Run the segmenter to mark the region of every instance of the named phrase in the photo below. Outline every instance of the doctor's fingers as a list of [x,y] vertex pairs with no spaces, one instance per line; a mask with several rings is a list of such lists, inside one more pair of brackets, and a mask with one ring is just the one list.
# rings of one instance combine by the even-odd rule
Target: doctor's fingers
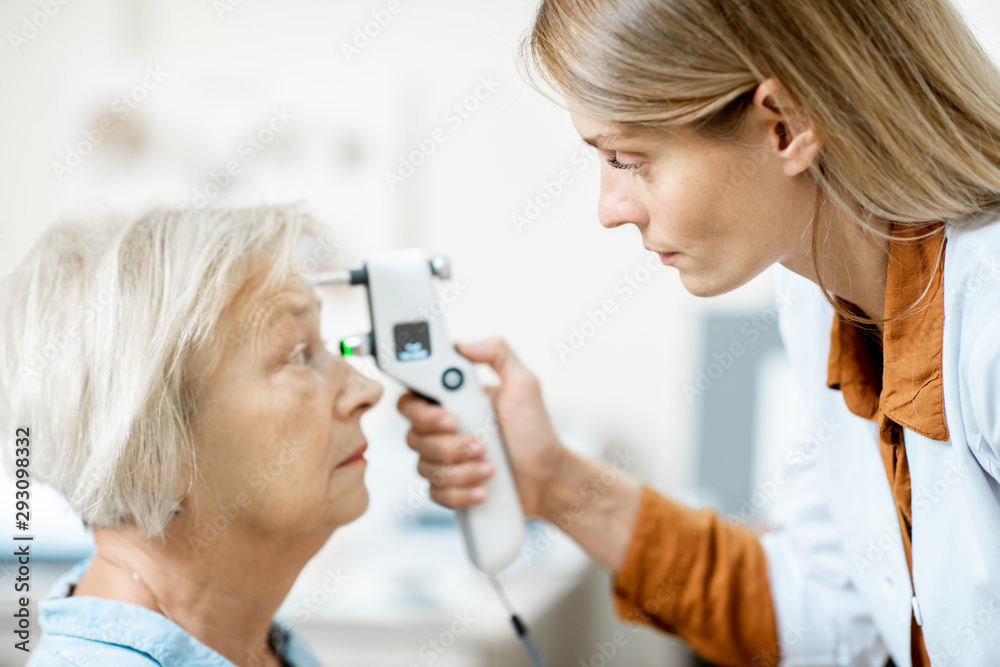
[[[443,433],[451,432],[457,428],[457,421],[442,407],[431,403],[412,392],[405,392],[397,402],[397,408],[404,417],[411,422],[413,430],[420,434]],[[441,419],[446,417],[450,420],[446,425],[441,425]]]
[[485,499],[488,493],[483,485],[458,488],[459,487],[453,487],[438,489],[431,486],[430,491],[430,496],[433,501],[439,504],[452,509],[459,509],[479,504]]
[[419,474],[429,480],[431,487],[440,491],[455,490],[471,491],[475,487],[483,483],[494,474],[494,468],[491,462],[485,461],[440,464],[421,459],[416,466]]
[[421,456],[421,460],[425,460],[431,463],[452,464],[460,462],[477,460],[484,454],[485,448],[482,442],[473,436],[457,434],[436,434],[424,435],[417,432],[415,428],[411,428],[406,437],[407,445]]

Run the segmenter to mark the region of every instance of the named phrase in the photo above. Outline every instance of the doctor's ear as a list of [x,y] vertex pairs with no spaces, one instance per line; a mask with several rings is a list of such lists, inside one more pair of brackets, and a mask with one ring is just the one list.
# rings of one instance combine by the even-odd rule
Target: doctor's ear
[[768,144],[774,146],[777,156],[781,160],[784,173],[789,176],[794,176],[806,171],[817,158],[822,144],[817,129],[810,119],[793,104],[789,102],[780,84],[774,79],[769,79],[759,84],[754,96],[753,106],[768,128]]

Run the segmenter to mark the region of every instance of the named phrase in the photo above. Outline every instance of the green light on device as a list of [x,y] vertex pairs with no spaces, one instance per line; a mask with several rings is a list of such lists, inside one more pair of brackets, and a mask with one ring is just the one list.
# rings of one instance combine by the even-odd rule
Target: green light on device
[[340,341],[340,349],[342,356],[353,356],[368,355],[372,353],[373,343],[371,334],[346,337]]

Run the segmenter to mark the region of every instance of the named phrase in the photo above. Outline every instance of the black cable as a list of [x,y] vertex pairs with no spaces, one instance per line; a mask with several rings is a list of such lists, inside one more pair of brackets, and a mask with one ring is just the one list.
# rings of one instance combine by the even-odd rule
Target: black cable
[[522,641],[528,654],[532,659],[536,667],[545,667],[547,666],[529,634],[527,626],[523,623],[514,611],[499,581],[495,575],[490,575],[489,578],[500,598],[502,603],[506,610],[510,615],[511,621],[517,634]]

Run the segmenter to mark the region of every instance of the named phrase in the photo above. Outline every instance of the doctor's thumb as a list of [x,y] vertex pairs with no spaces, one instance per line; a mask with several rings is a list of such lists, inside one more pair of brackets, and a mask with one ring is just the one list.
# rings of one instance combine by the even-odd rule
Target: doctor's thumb
[[472,361],[489,364],[503,381],[514,375],[526,372],[520,362],[504,340],[500,338],[493,338],[469,344],[456,344],[457,351]]

